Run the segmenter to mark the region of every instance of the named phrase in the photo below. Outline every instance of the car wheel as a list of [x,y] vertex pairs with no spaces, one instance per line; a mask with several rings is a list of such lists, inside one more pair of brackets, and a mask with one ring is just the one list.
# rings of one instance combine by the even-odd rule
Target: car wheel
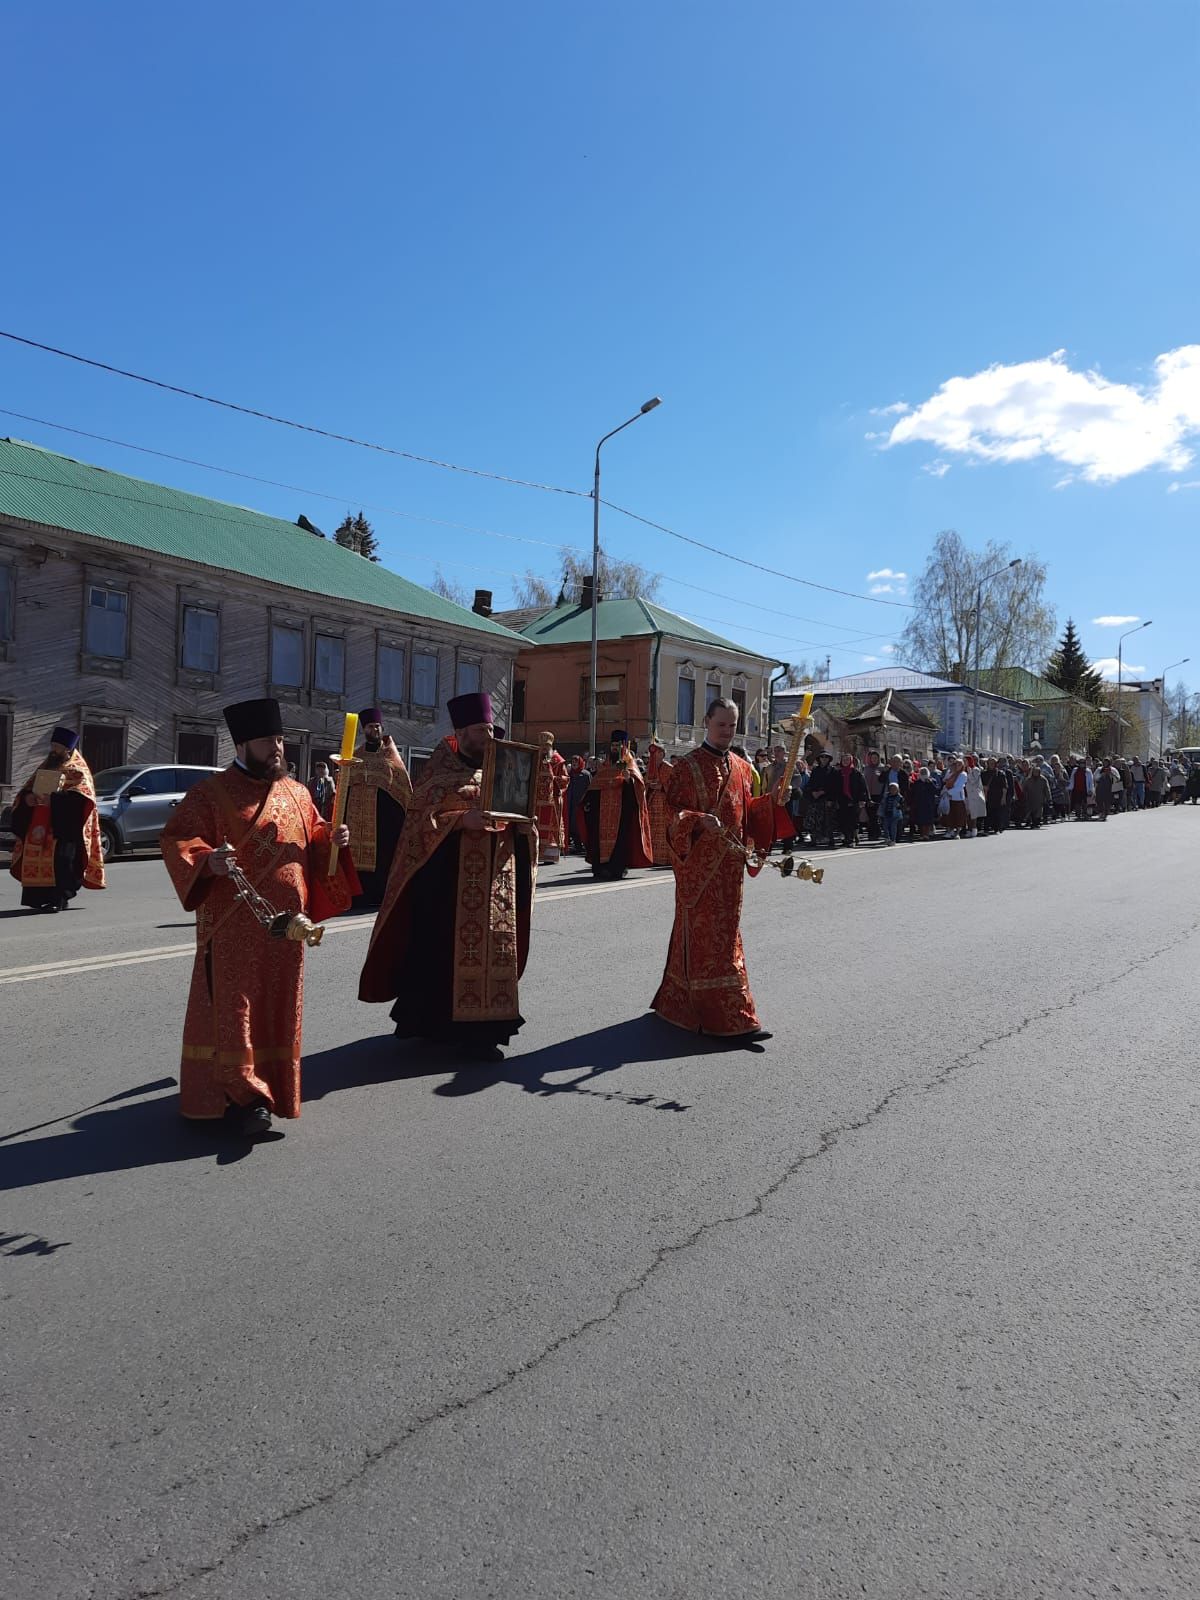
[[120,843],[116,831],[108,825],[101,823],[100,832],[102,855],[105,863],[120,853]]

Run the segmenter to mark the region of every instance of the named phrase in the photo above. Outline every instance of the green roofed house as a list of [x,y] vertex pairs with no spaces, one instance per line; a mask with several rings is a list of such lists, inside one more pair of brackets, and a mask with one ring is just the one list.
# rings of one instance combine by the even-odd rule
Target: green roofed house
[[[627,729],[643,751],[653,733],[671,754],[682,754],[702,741],[705,706],[715,697],[731,698],[739,707],[739,739],[752,751],[767,738],[769,677],[776,662],[642,598],[600,599],[598,605],[597,738],[603,748],[613,728]],[[586,753],[589,727],[591,610],[590,580],[585,580],[580,598],[556,606],[498,613],[496,618],[519,630],[528,645],[516,662],[511,732],[514,738],[534,742],[542,730],[554,731],[559,749],[566,755]]]
[[225,764],[233,755],[220,710],[226,703],[270,694],[283,702],[289,760],[306,779],[314,761],[339,747],[344,714],[377,701],[410,768],[419,766],[448,727],[444,704],[454,693],[483,687],[493,695],[501,722],[508,717],[513,662],[526,641],[490,616],[490,594],[479,590],[473,611],[459,606],[320,536],[306,520],[296,523],[102,469],[17,440],[0,439],[0,787],[23,782],[43,752],[48,731],[58,722],[76,727],[93,771],[135,763]]

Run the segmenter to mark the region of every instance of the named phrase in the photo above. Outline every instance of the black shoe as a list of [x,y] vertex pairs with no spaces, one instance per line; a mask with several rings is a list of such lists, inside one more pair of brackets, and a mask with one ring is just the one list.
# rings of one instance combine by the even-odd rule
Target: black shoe
[[225,1119],[229,1127],[229,1131],[237,1137],[251,1140],[270,1136],[274,1130],[270,1113],[265,1105],[260,1104],[251,1107],[229,1106]]

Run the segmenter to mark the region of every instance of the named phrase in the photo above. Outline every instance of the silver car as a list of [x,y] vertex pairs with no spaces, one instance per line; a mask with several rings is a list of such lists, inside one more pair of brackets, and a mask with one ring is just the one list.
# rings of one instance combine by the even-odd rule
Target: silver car
[[174,809],[193,785],[223,769],[194,766],[165,765],[139,765],[107,769],[94,775],[104,859],[109,860],[121,852],[143,847],[155,847]]

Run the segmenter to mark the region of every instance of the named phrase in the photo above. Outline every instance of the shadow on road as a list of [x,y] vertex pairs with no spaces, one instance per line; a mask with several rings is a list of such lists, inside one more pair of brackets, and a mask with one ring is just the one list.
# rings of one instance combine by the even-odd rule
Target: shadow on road
[[[592,1081],[624,1066],[685,1058],[722,1051],[720,1043],[677,1031],[649,1015],[627,1020],[525,1055],[513,1055],[502,1063],[482,1065],[467,1064],[447,1046],[418,1041],[398,1041],[390,1035],[358,1040],[305,1058],[303,1095],[306,1102],[336,1091],[398,1080],[453,1074],[449,1082],[435,1086],[433,1093],[447,1099],[473,1094],[506,1084],[545,1098],[566,1094],[582,1094],[660,1110],[685,1111],[689,1106],[652,1095],[590,1088]],[[549,1075],[569,1071],[580,1074],[566,1081],[549,1081]]]
[[80,1177],[180,1161],[215,1158],[218,1165],[228,1165],[248,1157],[255,1145],[232,1142],[202,1125],[186,1123],[178,1116],[178,1100],[175,1094],[75,1116],[67,1132],[0,1147],[0,1192]]

